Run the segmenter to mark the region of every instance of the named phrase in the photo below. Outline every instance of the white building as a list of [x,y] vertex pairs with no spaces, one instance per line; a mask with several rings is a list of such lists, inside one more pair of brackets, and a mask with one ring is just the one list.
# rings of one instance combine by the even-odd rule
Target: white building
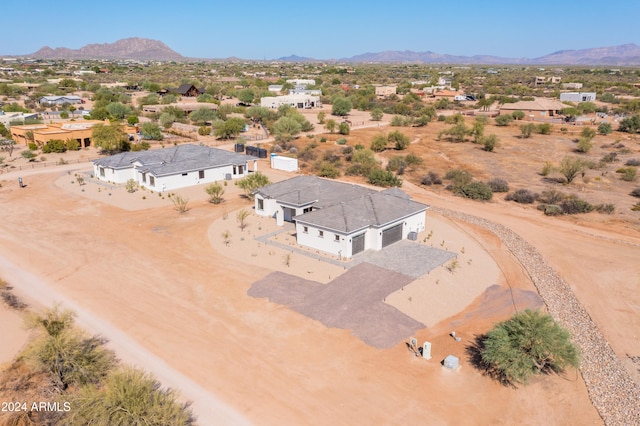
[[298,161],[296,158],[287,157],[283,156],[279,156],[272,152],[270,159],[270,164],[272,169],[282,170],[292,172],[299,170]]
[[11,123],[24,123],[25,120],[34,120],[38,118],[38,113],[9,112],[5,112],[0,110],[0,123],[4,124],[7,127],[9,127]]
[[345,258],[349,258],[356,254],[365,250],[379,250],[393,243],[407,238],[411,232],[419,233],[425,229],[426,213],[428,206],[414,201],[400,189],[394,188],[378,191],[353,184],[324,179],[313,176],[299,176],[261,188],[255,193],[255,210],[258,215],[274,217],[279,226],[286,221],[295,223],[298,244]]
[[313,79],[289,79],[285,82],[295,85],[293,86],[312,86],[316,84],[315,80]]
[[565,92],[560,94],[560,102],[566,101],[575,102],[588,102],[596,100],[596,92]]
[[262,107],[276,109],[283,105],[289,105],[295,108],[303,109],[307,109],[321,106],[320,96],[316,96],[304,94],[295,94],[291,95],[270,97],[262,97],[260,103]]
[[168,148],[145,151],[121,153],[93,161],[94,167],[94,176],[100,180],[118,183],[124,183],[131,179],[151,190],[158,191],[172,190],[195,185],[245,177],[251,172],[257,171],[257,159],[248,155],[225,151],[220,149],[194,145],[186,144]]
[[83,99],[78,96],[74,95],[67,95],[63,96],[42,96],[37,102],[43,105],[53,105],[74,104],[78,104],[83,103]]

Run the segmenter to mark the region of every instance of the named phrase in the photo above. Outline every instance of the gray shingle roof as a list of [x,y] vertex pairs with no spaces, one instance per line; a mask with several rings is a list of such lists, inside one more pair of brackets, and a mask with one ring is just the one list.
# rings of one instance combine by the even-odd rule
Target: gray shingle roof
[[314,211],[294,217],[296,221],[302,223],[348,234],[358,230],[370,227],[382,227],[387,224],[426,210],[428,206],[411,200],[409,196],[398,188],[391,188],[379,192],[375,190],[353,184],[323,179],[313,176],[299,176],[261,188],[256,192],[266,198],[273,198],[284,204],[300,207],[313,203]]
[[144,151],[121,153],[93,161],[93,163],[99,166],[116,169],[130,168],[135,161],[140,163],[138,170],[149,173],[158,177],[199,170],[204,170],[229,165],[244,165],[247,161],[256,159],[255,157],[208,147],[186,144],[168,148]]

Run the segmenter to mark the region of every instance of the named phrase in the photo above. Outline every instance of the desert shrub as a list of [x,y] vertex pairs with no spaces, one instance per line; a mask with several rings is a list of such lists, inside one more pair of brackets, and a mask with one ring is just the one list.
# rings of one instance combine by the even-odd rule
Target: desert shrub
[[70,151],[78,151],[80,148],[80,143],[75,139],[70,139],[66,141],[66,148]]
[[507,181],[503,179],[499,178],[494,178],[490,180],[487,183],[491,189],[494,193],[507,192],[509,191],[509,186]]
[[601,123],[598,127],[597,129],[599,134],[603,135],[607,135],[611,133],[612,133],[612,127],[610,123]]
[[453,188],[453,192],[466,198],[477,200],[491,200],[493,193],[490,187],[486,183],[478,181],[474,181],[467,184],[456,187]]
[[595,210],[599,213],[608,214],[613,214],[615,210],[615,205],[610,203],[605,203],[607,204],[599,204],[595,206]]
[[446,116],[442,115],[439,115],[437,119],[440,122],[444,122],[446,120]]
[[369,173],[368,178],[369,183],[377,186],[386,187],[400,187],[402,184],[402,180],[392,173],[392,172],[376,168]]
[[505,200],[510,201],[514,201],[518,203],[527,204],[531,204],[535,202],[539,195],[527,189],[520,189],[506,195]]
[[28,145],[28,149],[34,151],[36,151],[38,149],[38,145],[34,142],[29,142]]
[[405,160],[408,166],[409,165],[415,165],[422,164],[423,161],[422,158],[414,154],[408,154],[405,156]]
[[532,123],[528,123],[520,126],[521,135],[523,138],[527,138],[531,137],[531,136],[536,129],[536,125]]
[[544,191],[539,195],[538,200],[546,204],[559,204],[566,196],[565,194],[557,190],[552,188]]
[[494,119],[497,126],[509,126],[514,119],[511,115],[500,115]]
[[622,180],[630,182],[637,180],[637,168],[632,166],[628,167],[626,167],[616,170],[616,173],[620,174]]
[[352,153],[353,151],[353,147],[351,146],[347,146],[342,149],[342,154],[347,155]]
[[482,138],[481,142],[483,145],[483,149],[488,152],[493,152],[498,143],[498,139],[496,135],[492,134]]
[[271,149],[271,152],[276,153],[280,153],[284,150],[283,149],[280,145],[276,144],[274,144]]
[[602,156],[600,160],[603,163],[610,163],[614,162],[618,160],[618,154],[614,152],[613,153],[609,153]]
[[388,142],[387,138],[383,135],[376,135],[373,139],[370,146],[370,149],[375,152],[381,152],[385,150],[387,146]]
[[445,179],[450,180],[453,186],[462,186],[471,183],[472,179],[472,175],[468,172],[464,170],[460,169],[455,169],[448,171],[445,175]]
[[640,159],[630,159],[625,162],[625,166],[633,166],[635,167],[640,166]]
[[67,149],[65,142],[61,140],[50,140],[45,144],[43,145],[42,150],[43,153],[62,153],[66,151]]
[[396,150],[404,150],[409,146],[410,142],[409,137],[402,133],[398,131],[391,131],[387,137],[387,141],[393,144]]
[[431,170],[428,174],[424,175],[421,179],[421,183],[428,186],[431,185],[438,185],[442,184],[442,180],[438,174],[432,171]]
[[321,137],[320,140],[321,143],[326,143],[327,140],[326,137]]
[[593,211],[594,206],[586,201],[574,196],[569,196],[560,202],[560,206],[564,214],[574,214],[587,213]]
[[338,128],[339,134],[344,135],[349,135],[350,131],[350,127],[348,123],[344,122],[340,123]]
[[513,112],[511,116],[516,120],[520,120],[524,119],[525,115],[525,113],[524,112],[520,110],[517,110]]
[[340,176],[340,172],[338,168],[332,163],[327,161],[322,161],[318,166],[318,170],[317,175],[321,177],[331,178],[332,179],[336,178]]
[[541,123],[543,124],[539,124],[536,129],[537,133],[545,135],[547,135],[551,134],[552,127],[551,124],[547,123]]
[[640,187],[638,187],[631,191],[630,195],[635,197],[639,197],[640,199]]
[[210,135],[212,130],[212,128],[208,126],[200,126],[198,129],[198,134],[202,136]]
[[590,138],[582,137],[580,137],[577,146],[576,151],[581,153],[585,153],[589,152],[592,148],[593,147],[593,143]]
[[550,216],[556,216],[561,215],[563,214],[563,210],[561,206],[552,204],[548,204],[546,205],[542,205],[543,207],[544,214]]
[[336,144],[341,145],[346,145],[347,141],[345,138],[342,138],[338,140],[337,139]]
[[298,153],[298,157],[300,160],[307,161],[312,161],[316,159],[317,155],[315,151],[309,146],[308,146]]
[[393,156],[389,161],[387,165],[386,170],[394,172],[398,172],[398,174],[402,174],[407,165],[407,163],[404,156]]
[[205,191],[209,196],[209,202],[215,204],[220,204],[223,200],[223,196],[225,191],[223,186],[217,182],[214,182],[205,187]]
[[390,125],[394,127],[407,127],[411,125],[413,121],[411,117],[407,117],[399,115],[396,115],[392,117],[390,124]]
[[640,202],[637,203],[633,206],[631,208],[632,211],[640,211]]
[[542,169],[540,173],[543,176],[547,176],[553,171],[554,167],[552,162],[548,161],[547,160],[544,164]]
[[26,159],[30,161],[34,161],[35,157],[36,159],[36,154],[30,150],[24,150],[21,152],[21,156]]

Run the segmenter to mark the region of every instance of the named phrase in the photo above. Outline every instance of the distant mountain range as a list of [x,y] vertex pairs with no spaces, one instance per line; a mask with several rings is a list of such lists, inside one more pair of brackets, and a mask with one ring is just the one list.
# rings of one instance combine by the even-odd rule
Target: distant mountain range
[[184,61],[188,59],[166,46],[167,45],[160,41],[142,38],[125,38],[112,43],[98,44],[89,44],[84,46],[79,49],[71,49],[63,47],[53,49],[47,46],[42,48],[36,52],[25,56],[38,59],[116,59],[123,60],[128,59],[145,61],[149,60],[172,61]]
[[[402,63],[491,65],[510,64],[535,65],[589,65],[640,66],[640,47],[634,44],[576,50],[563,50],[536,58],[510,58],[486,55],[460,56],[436,53],[429,51],[422,52],[406,51],[386,51],[374,53],[369,52],[347,58],[333,59],[317,59],[294,55],[275,59],[279,61],[296,62],[325,61],[351,63]],[[90,44],[78,49],[44,47],[34,53],[23,56],[38,59],[120,59],[174,61],[188,61],[194,59],[185,57],[170,48],[161,41],[142,38],[126,38],[113,43],[97,44]],[[226,58],[230,60],[240,60],[237,58]]]

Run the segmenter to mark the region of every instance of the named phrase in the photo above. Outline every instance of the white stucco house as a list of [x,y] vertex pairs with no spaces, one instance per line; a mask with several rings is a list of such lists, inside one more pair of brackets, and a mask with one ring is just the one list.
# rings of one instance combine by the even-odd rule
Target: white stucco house
[[258,215],[274,217],[278,225],[282,225],[285,221],[295,223],[297,244],[315,249],[345,258],[349,258],[365,250],[379,250],[393,243],[407,238],[411,232],[419,233],[425,229],[427,205],[416,202],[398,188],[392,188],[379,191],[348,183],[319,178],[315,176],[299,176],[258,189],[255,194],[255,210]]
[[289,105],[295,108],[303,109],[307,109],[321,106],[320,96],[316,96],[304,94],[292,94],[290,95],[261,98],[260,106],[268,108],[276,109],[283,105]]
[[257,171],[257,159],[251,156],[208,147],[188,144],[166,148],[146,151],[130,152],[121,153],[93,161],[94,171],[94,176],[100,180],[118,183],[124,183],[133,178],[138,184],[151,190],[161,192],[201,184],[246,177],[251,172]]

